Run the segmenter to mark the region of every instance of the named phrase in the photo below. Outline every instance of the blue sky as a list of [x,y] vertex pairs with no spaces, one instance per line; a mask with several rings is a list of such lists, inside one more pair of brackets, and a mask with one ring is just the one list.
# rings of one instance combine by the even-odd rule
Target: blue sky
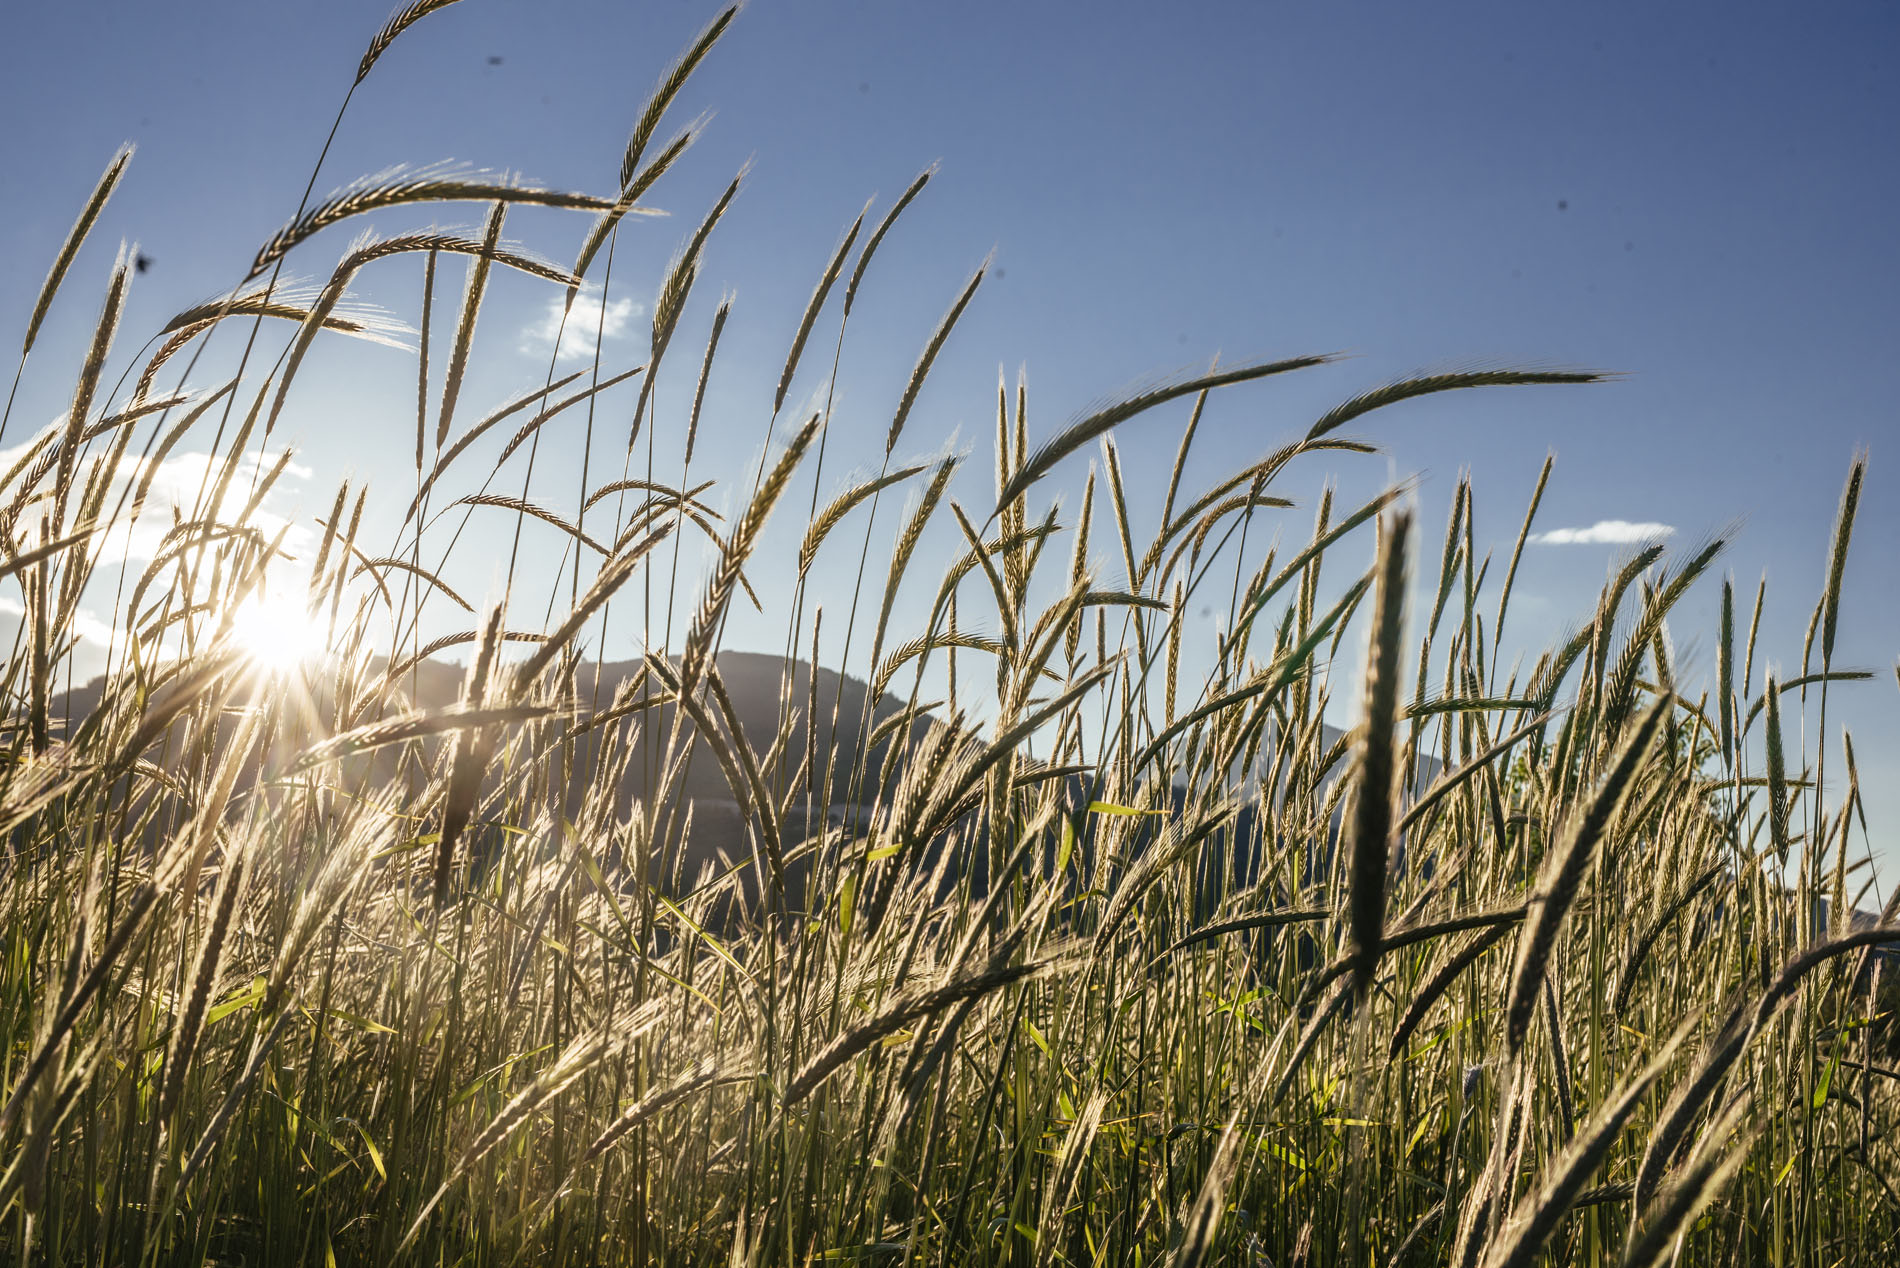
[[[1208,411],[1188,483],[1201,486],[1299,432],[1330,404],[1387,378],[1450,366],[1579,366],[1623,372],[1611,385],[1460,393],[1393,408],[1358,429],[1387,455],[1294,472],[1284,533],[1305,534],[1326,476],[1351,500],[1415,472],[1431,550],[1461,470],[1474,479],[1479,546],[1506,556],[1544,453],[1559,456],[1539,526],[1580,529],[1609,519],[1670,524],[1678,547],[1741,521],[1725,562],[1745,603],[1768,575],[1762,657],[1795,673],[1843,477],[1858,446],[1872,451],[1835,663],[1877,670],[1876,681],[1836,695],[1828,725],[1852,727],[1877,839],[1900,840],[1900,710],[1892,673],[1900,624],[1900,494],[1890,470],[1900,386],[1900,249],[1893,234],[1900,13],[1889,5],[901,3],[860,0],[754,0],[688,90],[673,118],[715,112],[703,140],[651,198],[675,214],[622,233],[612,298],[629,303],[609,367],[644,360],[646,306],[669,254],[742,164],[750,175],[713,245],[660,393],[663,418],[684,406],[712,307],[727,288],[737,295],[709,408],[709,463],[750,471],[786,345],[823,261],[868,196],[876,217],[926,163],[942,171],[879,254],[843,355],[826,488],[874,460],[916,353],[970,271],[993,249],[996,265],[935,370],[900,452],[928,456],[955,435],[976,451],[958,496],[983,508],[996,369],[1028,369],[1033,434],[1046,435],[1092,401],[1160,373],[1222,360],[1346,351],[1346,363],[1230,392]],[[97,174],[122,140],[141,147],[125,184],[41,337],[15,415],[36,427],[63,408],[117,238],[136,239],[154,263],[135,285],[126,332],[139,335],[242,278],[254,248],[289,216],[364,45],[388,14],[383,3],[180,3],[11,6],[6,15],[0,168],[10,174],[0,344],[19,337],[44,270]],[[466,0],[416,26],[357,92],[318,191],[397,163],[453,159],[587,192],[611,193],[627,129],[659,70],[719,7],[698,1]],[[284,427],[309,475],[286,492],[284,513],[320,514],[340,476],[371,477],[398,514],[413,476],[401,408],[414,363],[389,350],[324,349],[326,395],[301,397]],[[1511,639],[1536,648],[1584,616],[1619,546],[1589,543],[1532,547],[1520,575]],[[494,291],[465,409],[540,383],[548,357],[532,336],[549,294],[509,280]],[[1153,524],[1183,412],[1144,415],[1118,433],[1138,526]],[[1710,673],[1719,579],[1708,580],[1671,625],[1687,681]],[[586,220],[526,209],[510,215],[508,235],[567,262]],[[417,268],[366,274],[362,293],[413,319]],[[334,230],[301,251],[295,270],[325,276],[354,230]],[[480,207],[385,223],[478,225]],[[772,629],[739,624],[736,643],[777,650]],[[823,383],[814,352],[787,411]],[[1083,457],[1053,476],[1050,488],[1079,489]],[[438,286],[452,308],[461,271],[447,267]],[[629,402],[602,409],[602,428],[622,427]]]

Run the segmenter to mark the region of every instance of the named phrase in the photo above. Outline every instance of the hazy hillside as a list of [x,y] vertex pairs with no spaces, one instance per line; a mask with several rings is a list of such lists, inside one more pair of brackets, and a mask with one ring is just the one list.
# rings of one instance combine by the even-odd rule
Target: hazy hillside
[[[784,828],[789,843],[796,843],[847,807],[875,804],[894,734],[879,739],[863,762],[855,760],[864,737],[903,709],[903,701],[889,693],[876,702],[865,730],[867,686],[859,679],[820,667],[814,688],[811,666],[796,660],[788,679],[782,657],[730,650],[716,657],[718,673],[747,742],[758,756],[764,781],[787,809]],[[739,809],[716,755],[688,718],[675,757],[686,755],[676,778],[676,805],[692,807],[691,835],[684,855],[665,868],[670,877],[687,882],[721,856],[735,861],[749,853]],[[653,679],[641,680],[641,660],[581,664],[574,673],[571,703],[576,718],[566,793],[558,809],[571,820],[579,816],[599,757],[603,728],[585,728],[586,718],[609,709],[623,690],[630,692],[626,705],[660,697],[661,690]],[[427,659],[399,676],[383,709],[354,708],[340,719],[334,682],[310,681],[312,730],[302,749],[344,730],[415,711],[441,711],[460,699],[465,669],[460,665]],[[641,709],[617,724],[631,752],[615,787],[614,814],[623,820],[649,800],[675,721],[671,703]],[[384,749],[335,765],[339,785],[370,786],[407,776],[419,796],[432,771],[400,767],[392,749]],[[53,717],[66,720],[62,732],[77,736],[100,705],[104,680],[96,679],[54,700]],[[490,800],[506,776],[491,771],[485,792],[484,814],[526,818],[557,808],[502,806]],[[150,756],[162,765],[189,765],[173,737],[154,746]],[[356,699],[372,692],[384,668],[379,661],[368,678],[345,687]],[[237,779],[240,792],[254,784],[259,766],[253,762]],[[819,724],[808,735],[804,717],[815,701]],[[828,790],[824,784],[835,753],[841,772]],[[931,725],[927,714],[908,729],[914,739]],[[279,746],[277,762],[294,759],[296,751]],[[781,722],[797,744],[779,744]],[[163,688],[147,706],[162,703]]]

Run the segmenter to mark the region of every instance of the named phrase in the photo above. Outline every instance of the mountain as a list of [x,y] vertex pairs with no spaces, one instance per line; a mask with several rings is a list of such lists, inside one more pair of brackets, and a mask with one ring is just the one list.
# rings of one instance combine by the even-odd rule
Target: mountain
[[[866,813],[884,791],[880,778],[894,744],[914,744],[932,724],[927,714],[898,729],[884,725],[904,712],[904,701],[885,693],[867,709],[868,684],[844,674],[804,663],[766,654],[727,650],[712,662],[740,731],[758,759],[762,781],[783,806],[787,849],[857,806]],[[542,806],[578,823],[587,807],[605,735],[618,733],[612,811],[624,820],[660,783],[659,765],[673,735],[676,708],[669,702],[642,708],[642,699],[664,695],[655,674],[642,685],[642,660],[579,664],[571,680],[570,699],[582,719],[618,704],[633,710],[617,728],[574,728],[566,768],[570,774],[559,798]],[[690,882],[706,868],[749,858],[744,815],[713,748],[688,717],[676,746],[675,804],[692,807],[691,832],[683,850],[654,879]],[[336,734],[418,711],[439,712],[460,701],[465,668],[427,659],[401,675],[379,699],[381,663],[371,664],[360,680],[341,686],[343,693],[375,702],[339,717],[336,681],[309,681],[308,734],[280,739],[272,756],[279,764]],[[420,794],[425,773],[399,756],[414,749],[392,745],[330,763],[331,777],[339,786],[361,788],[405,780]],[[58,736],[74,736],[99,709],[107,684],[97,678],[51,702]],[[171,769],[181,767],[182,723],[146,755]],[[237,778],[238,794],[255,784],[261,763],[253,759]],[[144,712],[162,706],[168,691],[163,686],[146,702],[115,707]],[[429,770],[438,768],[443,741],[433,738],[423,745]],[[823,788],[825,770],[834,751],[839,755],[838,787]],[[809,749],[805,717],[815,704],[819,722]],[[502,786],[506,772],[491,772],[484,798]],[[869,734],[877,737],[863,762],[852,761]],[[219,729],[227,738],[236,724],[228,712]],[[859,783],[848,778],[851,767],[869,772]],[[514,817],[533,819],[535,810],[515,807]],[[167,827],[155,819],[152,840]],[[781,715],[786,719],[784,743],[779,733]]]
[[[727,650],[715,658],[718,682],[779,811],[791,906],[803,909],[811,854],[798,845],[829,827],[869,824],[895,744],[909,750],[921,742],[935,720],[925,713],[901,728],[885,725],[904,713],[905,701],[885,693],[867,711],[872,737],[867,760],[853,761],[865,739],[868,687],[860,680],[828,669],[787,661],[775,655]],[[642,660],[577,665],[569,696],[580,724],[566,733],[568,781],[556,797],[542,784],[536,806],[497,800],[508,774],[492,770],[468,848],[477,861],[501,846],[501,816],[520,826],[554,810],[586,832],[608,811],[596,794],[604,774],[612,779],[612,815],[624,822],[639,804],[649,811],[676,718],[672,703],[641,704],[664,695],[655,674],[644,679]],[[742,902],[758,897],[748,818],[712,745],[688,718],[675,749],[674,797],[656,835],[676,847],[645,866],[647,877],[669,893],[687,892],[707,872],[740,866]],[[359,708],[339,719],[335,683],[311,683],[310,734],[281,740],[272,757],[281,764],[339,729],[358,728],[413,711],[438,712],[459,702],[465,670],[458,665],[426,660],[404,672],[375,709]],[[1192,865],[1197,908],[1210,913],[1233,891],[1254,881],[1268,851],[1250,804],[1197,849]],[[1083,774],[1061,776],[1057,794],[1067,814],[1082,829],[1074,857],[1092,869],[1097,839],[1105,830],[1124,865],[1160,836],[1161,818],[1108,826],[1086,809],[1100,793]],[[384,747],[332,762],[328,777],[342,788],[368,788],[404,780],[417,795],[440,768],[443,741],[431,738],[417,763],[413,746]],[[95,680],[57,700],[53,712],[75,728],[99,708],[104,682]],[[966,876],[978,894],[987,890],[987,850],[975,848],[947,869],[940,886],[947,890]],[[1325,871],[1339,828],[1337,812],[1323,838],[1301,843],[1309,869]],[[343,692],[374,701],[382,667],[374,664]],[[912,853],[912,868],[934,869],[945,842],[933,840]],[[1247,777],[1236,767],[1229,786],[1257,794],[1265,757]],[[618,727],[586,727],[585,719],[609,710],[625,712]],[[1169,799],[1173,820],[1183,819],[1189,790],[1178,786]],[[1316,795],[1319,799],[1352,762],[1349,755],[1335,763]],[[1416,776],[1419,789],[1437,778],[1439,763],[1426,760]],[[815,702],[820,723],[809,749],[804,718]],[[826,791],[823,776],[835,752],[840,783]],[[256,761],[238,777],[239,792],[256,782]],[[1344,733],[1324,726],[1321,747],[1331,749]],[[853,769],[869,773],[854,787],[848,776]],[[601,741],[612,733],[618,740],[603,754]],[[150,755],[176,767],[175,756]],[[723,714],[708,691],[709,710]],[[1048,870],[1054,859],[1030,864]]]

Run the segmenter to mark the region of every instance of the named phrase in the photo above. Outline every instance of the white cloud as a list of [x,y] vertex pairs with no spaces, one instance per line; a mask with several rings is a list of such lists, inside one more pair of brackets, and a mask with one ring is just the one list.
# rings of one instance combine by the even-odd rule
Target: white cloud
[[[124,631],[115,630],[110,623],[100,618],[94,609],[82,606],[74,614],[66,632],[101,651],[117,652],[125,646],[127,639]],[[26,616],[27,608],[23,602],[9,594],[0,596],[0,617],[17,620]]]
[[[223,472],[224,460],[203,451],[184,450],[152,466],[148,459],[123,457],[112,478],[105,505],[108,515],[123,509],[121,502],[144,475],[150,476],[145,508],[135,522],[118,517],[88,544],[95,569],[130,564],[135,570],[155,557],[178,516],[190,515]],[[271,505],[299,482],[313,477],[312,469],[290,459],[261,505],[252,511],[247,523],[268,541],[282,535],[280,549],[291,558],[275,560],[269,567],[266,594],[302,593],[318,537],[307,521],[297,522]],[[122,653],[130,637],[123,614],[115,624],[110,611],[83,605],[74,611],[64,632],[77,640],[72,669],[80,679],[103,669],[105,656]],[[283,449],[245,452],[233,465],[219,518],[232,518],[249,502],[255,483],[285,458]],[[39,542],[40,517],[31,508],[15,526],[13,549],[30,549]],[[0,596],[0,620],[18,621],[27,610],[17,595],[17,580],[9,580]],[[0,473],[10,470],[34,442],[0,449]],[[95,452],[81,459],[73,477],[80,484],[95,473],[103,458]],[[50,506],[52,477],[46,476],[27,507]],[[174,656],[180,650],[175,631],[165,634],[155,652]]]
[[624,298],[603,302],[597,289],[584,287],[569,308],[563,296],[549,299],[541,319],[522,330],[519,348],[525,354],[545,356],[559,338],[558,360],[579,360],[594,356],[596,335],[603,341],[622,337],[629,321],[643,312],[643,307],[632,300]]
[[71,628],[73,633],[79,638],[103,648],[116,652],[128,641],[125,632],[116,630],[111,624],[99,618],[93,610],[83,608],[75,612]]
[[[170,455],[152,470],[145,510],[131,526],[119,519],[92,546],[99,566],[152,559],[171,527],[173,512],[188,514],[214,482],[224,460],[215,467],[210,453],[189,450]],[[250,525],[269,538],[289,524],[282,548],[296,557],[306,555],[316,547],[316,534],[304,523],[294,523],[269,505],[289,485],[312,477],[312,468],[289,460],[264,504],[251,513]],[[248,451],[235,463],[221,511],[227,516],[235,515],[246,503],[253,485],[283,457],[282,450]],[[147,460],[128,457],[121,461],[105,505],[110,514],[147,470]],[[38,540],[36,515],[22,515],[16,531],[15,549],[30,549]],[[0,451],[0,472],[26,453],[27,444]],[[75,480],[83,483],[102,459],[89,455],[78,467]],[[50,499],[47,479],[35,501]]]
[[1580,544],[1631,544],[1647,542],[1673,535],[1676,531],[1673,526],[1656,522],[1633,522],[1617,519],[1599,521],[1587,527],[1555,529],[1531,535],[1528,540],[1534,543],[1557,545]]
[[[153,476],[150,497],[165,505],[188,509],[214,482],[216,473],[222,470],[223,458],[214,472],[211,454],[199,451],[185,451],[169,457],[158,466]],[[226,491],[226,510],[232,512],[242,508],[255,482],[263,477],[283,456],[282,450],[264,451],[247,451],[236,463]],[[287,462],[274,490],[283,488],[286,482],[309,479],[314,474],[312,469],[294,461]],[[121,468],[126,479],[134,472],[143,473],[143,465],[128,464]]]

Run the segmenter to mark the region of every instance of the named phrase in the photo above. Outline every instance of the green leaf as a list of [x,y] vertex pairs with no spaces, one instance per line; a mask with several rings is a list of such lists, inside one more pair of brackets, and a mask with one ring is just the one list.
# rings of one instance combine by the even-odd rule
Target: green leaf
[[260,975],[255,977],[249,985],[238,990],[213,1006],[207,1011],[205,1024],[209,1026],[236,1011],[256,1004],[264,997],[268,979]]
[[332,1007],[324,1010],[328,1016],[349,1022],[372,1033],[382,1033],[393,1034],[397,1033],[394,1028],[359,1015]]
[[1092,801],[1087,808],[1089,813],[1123,816],[1163,816],[1168,812],[1164,809],[1154,809],[1144,810],[1102,801]]
[[1812,1107],[1816,1112],[1824,1108],[1829,1098],[1832,1081],[1841,1061],[1842,1045],[1837,1043],[1833,1054],[1824,1070],[1820,1081],[1813,1094]]
[[361,1123],[352,1123],[362,1140],[374,1168],[381,1179],[387,1182],[387,1175],[382,1154]]

